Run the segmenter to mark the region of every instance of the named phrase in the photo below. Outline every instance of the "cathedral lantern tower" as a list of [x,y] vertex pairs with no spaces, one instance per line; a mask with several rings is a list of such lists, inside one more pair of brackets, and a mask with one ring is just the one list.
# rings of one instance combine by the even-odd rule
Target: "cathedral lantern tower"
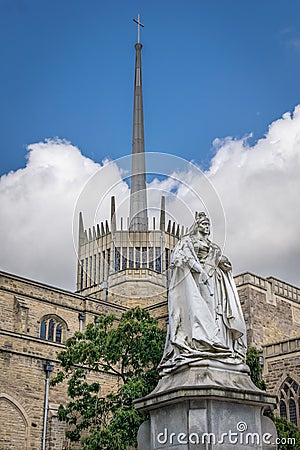
[[106,221],[96,225],[91,229],[85,231],[82,214],[79,218],[78,264],[77,277],[77,291],[83,295],[102,299],[128,307],[141,306],[141,307],[157,305],[167,300],[168,272],[171,252],[180,236],[182,228],[174,222],[166,224],[165,197],[161,198],[159,223],[156,223],[154,218],[149,216],[147,205],[146,170],[145,152],[141,54],[142,48],[140,41],[140,29],[142,25],[139,17],[135,21],[138,26],[138,41],[135,45],[135,70],[134,93],[132,151],[132,164],[130,194],[129,218],[125,221],[122,217],[118,228],[116,217],[116,206],[118,199],[111,197],[110,223]]

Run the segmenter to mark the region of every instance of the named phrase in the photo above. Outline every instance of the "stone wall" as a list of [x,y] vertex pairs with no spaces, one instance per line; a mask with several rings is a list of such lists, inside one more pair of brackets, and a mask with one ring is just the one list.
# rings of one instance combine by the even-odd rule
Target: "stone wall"
[[296,338],[272,344],[267,345],[263,347],[264,365],[264,370],[263,375],[268,387],[268,392],[278,395],[281,386],[285,380],[289,377],[296,381],[300,386],[300,338]]
[[[44,365],[47,359],[54,362],[57,370],[57,353],[63,349],[65,340],[82,327],[83,331],[88,323],[93,322],[98,315],[113,313],[118,317],[130,306],[142,306],[158,319],[161,325],[165,328],[167,319],[167,292],[160,293],[156,290],[158,286],[140,278],[137,284],[134,279],[120,280],[121,292],[110,293],[106,302],[100,296],[91,297],[75,294],[16,276],[0,272],[0,307],[2,313],[0,319],[0,450],[40,450],[41,446],[45,389],[45,378]],[[300,380],[300,327],[300,290],[273,278],[266,279],[247,273],[235,277],[247,326],[248,336],[248,344],[264,350],[265,365],[264,374],[270,392],[276,393],[287,376]],[[47,444],[47,449],[62,450],[66,445],[64,425],[57,420],[57,406],[66,400],[66,386],[60,385],[50,389]],[[59,319],[64,326],[61,343],[40,338],[41,320],[45,317],[54,317]],[[99,374],[103,390],[110,389],[117,381],[111,374]]]
[[261,350],[263,345],[281,341],[300,336],[300,289],[272,278],[267,279],[248,273],[234,277],[236,282],[245,319],[247,327],[247,332],[248,346],[254,345]]
[[[14,398],[8,395],[0,394],[0,428],[1,432],[0,445],[0,450],[23,450],[28,448],[29,428],[28,418],[21,405],[16,402],[15,397]],[[12,438],[13,429],[15,431],[13,439]],[[18,426],[16,434],[16,425]]]
[[[63,343],[66,339],[74,334],[80,328],[79,314],[83,314],[82,329],[84,330],[87,323],[93,322],[95,317],[101,314],[113,313],[120,317],[125,308],[105,302],[88,298],[8,274],[0,272],[0,308],[2,313],[0,319],[0,450],[40,450],[41,446],[43,425],[46,375],[44,369],[45,360],[51,360],[55,365],[55,372],[58,368],[57,353],[64,349]],[[66,386],[59,385],[54,388],[50,388],[47,443],[47,448],[61,450],[65,444],[65,428],[63,423],[58,422],[57,415],[58,404],[66,402]],[[40,338],[40,331],[41,319],[45,317],[58,317],[65,325],[62,344]],[[105,394],[116,382],[115,375],[102,373],[97,375]]]

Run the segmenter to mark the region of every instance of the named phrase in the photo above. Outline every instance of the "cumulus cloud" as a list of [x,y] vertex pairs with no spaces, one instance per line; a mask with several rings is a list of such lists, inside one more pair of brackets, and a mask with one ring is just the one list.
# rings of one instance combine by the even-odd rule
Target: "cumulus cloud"
[[30,278],[63,287],[73,288],[76,269],[75,254],[72,237],[72,222],[74,203],[84,183],[99,169],[99,165],[82,155],[78,149],[66,141],[56,140],[50,140],[28,146],[27,167],[0,177],[0,195],[1,217],[0,223],[1,243],[0,263],[1,269]]
[[[274,276],[300,286],[300,278],[298,266],[300,259],[300,241],[298,235],[300,216],[299,200],[300,188],[300,105],[291,113],[287,113],[271,124],[264,138],[251,146],[247,137],[240,139],[229,137],[214,140],[214,154],[209,169],[203,174],[197,165],[171,155],[147,155],[147,168],[153,175],[148,187],[148,199],[151,215],[157,218],[161,194],[166,195],[167,201],[168,217],[186,226],[190,225],[195,211],[205,209],[211,217],[213,225],[213,239],[222,246],[234,265],[235,273],[250,271],[262,276]],[[128,212],[130,157],[122,158],[115,162],[105,161],[100,165],[82,155],[78,149],[67,142],[59,140],[50,140],[45,142],[33,144],[28,147],[28,160],[25,168],[3,176],[0,181],[0,199],[1,215],[0,222],[1,242],[0,265],[3,270],[73,290],[75,286],[77,231],[78,212],[83,210],[86,227],[109,217],[111,195],[116,195],[118,217],[124,216],[125,222]]]
[[251,147],[248,137],[237,139],[230,137],[215,140],[213,144],[215,154],[207,171],[201,175],[196,166],[184,172],[178,172],[173,176],[181,181],[176,192],[176,198],[170,199],[169,208],[175,218],[182,222],[191,217],[182,213],[182,207],[178,202],[178,198],[188,205],[191,211],[205,209],[211,217],[213,228],[213,240],[223,248],[225,253],[232,260],[235,273],[249,271],[262,276],[273,276],[296,285],[300,286],[299,264],[300,260],[300,243],[299,234],[300,212],[299,202],[300,190],[300,106],[297,106],[293,113],[287,113],[270,125],[266,135]]
[[300,106],[296,106],[293,114],[287,113],[281,118],[271,124],[266,135],[253,146],[248,145],[247,139],[237,140],[230,138],[215,141],[216,152],[207,175],[220,195],[227,221],[226,231],[227,231],[226,251],[233,259],[236,271],[252,271],[263,276],[272,275],[300,286],[300,275],[299,271],[300,251],[299,229],[300,213],[299,201],[300,189]]

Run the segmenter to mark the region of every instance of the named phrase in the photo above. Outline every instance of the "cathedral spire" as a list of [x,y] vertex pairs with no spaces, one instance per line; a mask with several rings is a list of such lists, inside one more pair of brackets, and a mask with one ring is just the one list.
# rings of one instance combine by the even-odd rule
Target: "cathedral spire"
[[129,229],[132,231],[143,231],[147,230],[147,205],[146,182],[146,168],[145,159],[144,136],[144,124],[143,109],[142,86],[141,53],[142,45],[140,42],[140,27],[143,26],[140,21],[140,15],[138,15],[138,20],[133,19],[138,25],[138,43],[135,44],[136,53],[135,70],[134,97],[133,133],[132,142],[132,166],[131,181],[130,204],[130,214]]

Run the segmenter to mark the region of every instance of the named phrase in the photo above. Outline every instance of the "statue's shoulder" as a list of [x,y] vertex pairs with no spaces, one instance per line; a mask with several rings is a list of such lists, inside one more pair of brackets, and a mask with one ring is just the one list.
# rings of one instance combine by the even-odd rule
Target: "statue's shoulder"
[[182,236],[179,241],[180,243],[180,241],[183,242],[188,242],[188,243],[192,242],[191,239],[190,235],[187,234],[187,235]]
[[182,248],[186,246],[186,245],[190,246],[192,243],[191,237],[189,235],[185,235],[180,238],[175,246],[175,248]]
[[178,257],[179,259],[184,258],[191,253],[191,247],[192,243],[191,239],[189,235],[184,235],[179,239],[172,252],[172,260],[175,261]]
[[218,244],[215,243],[209,240],[208,239],[209,245],[211,248],[212,249],[216,251],[221,251],[221,249]]

